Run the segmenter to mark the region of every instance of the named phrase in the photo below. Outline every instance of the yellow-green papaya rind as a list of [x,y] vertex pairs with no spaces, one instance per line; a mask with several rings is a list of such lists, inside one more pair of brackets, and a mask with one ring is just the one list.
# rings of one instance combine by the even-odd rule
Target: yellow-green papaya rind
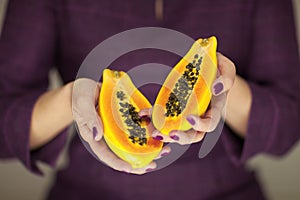
[[106,142],[109,147],[118,157],[127,162],[131,164],[132,168],[143,168],[147,166],[149,164],[157,157],[160,152],[161,149],[157,149],[156,151],[145,153],[136,153],[123,151],[125,150],[118,147],[106,137],[104,135],[104,138]]

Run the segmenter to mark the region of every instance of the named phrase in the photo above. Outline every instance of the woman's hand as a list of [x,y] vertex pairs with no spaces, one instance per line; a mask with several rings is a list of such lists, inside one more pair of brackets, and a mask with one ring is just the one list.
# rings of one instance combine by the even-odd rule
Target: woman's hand
[[[153,132],[152,137],[160,139],[165,142],[175,142],[183,145],[188,144],[199,142],[203,139],[206,132],[210,132],[214,130],[217,126],[222,116],[222,112],[225,105],[226,100],[225,96],[220,94],[227,94],[233,86],[236,75],[235,64],[223,55],[217,52],[219,75],[212,85],[212,90],[213,94],[210,105],[207,111],[202,116],[188,115],[186,119],[192,126],[192,129],[185,131],[174,130],[169,133],[169,135],[164,135],[158,131]],[[148,110],[143,110],[144,113],[151,112]]]
[[[97,112],[96,107],[99,95],[101,88],[101,83],[96,82],[90,79],[83,78],[75,81],[74,86],[73,92],[73,96],[72,109],[75,122],[76,121],[79,133],[83,140],[89,144],[90,149],[97,157],[101,161],[105,163],[112,168],[119,171],[123,171],[128,173],[139,174],[143,174],[150,171],[154,170],[156,168],[156,164],[153,160],[150,164],[143,168],[133,169],[130,164],[117,157],[109,148],[103,139],[103,127],[102,122]],[[164,147],[161,151],[157,158],[157,159],[166,154],[170,152],[170,147]]]

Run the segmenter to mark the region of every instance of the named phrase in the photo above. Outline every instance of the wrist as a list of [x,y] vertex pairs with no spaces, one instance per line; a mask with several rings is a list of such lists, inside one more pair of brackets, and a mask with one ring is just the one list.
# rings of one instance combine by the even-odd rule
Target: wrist
[[232,88],[229,92],[227,97],[226,116],[225,120],[226,122],[236,134],[240,135],[241,137],[245,137],[248,125],[248,121],[251,108],[252,96],[250,88],[248,84],[244,79],[237,75],[234,84]]
[[74,82],[71,82],[65,85],[61,88],[59,94],[60,92],[60,96],[59,98],[61,103],[63,103],[62,108],[65,112],[67,118],[66,118],[69,123],[68,124],[72,122],[73,118],[72,113],[72,96],[73,86]]
[[45,144],[51,140],[64,129],[71,124],[73,120],[71,106],[72,83],[70,83],[58,89],[48,91],[41,95],[38,99],[34,106],[31,120],[30,135],[30,148],[33,149],[37,148]]

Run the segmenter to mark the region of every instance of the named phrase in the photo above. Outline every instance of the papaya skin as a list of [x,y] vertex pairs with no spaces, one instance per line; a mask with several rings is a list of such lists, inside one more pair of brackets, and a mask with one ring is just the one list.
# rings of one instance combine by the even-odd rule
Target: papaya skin
[[[99,101],[99,113],[103,122],[104,134],[104,139],[109,147],[117,156],[131,164],[133,168],[141,168],[147,165],[158,155],[162,148],[163,143],[152,138],[149,133],[154,130],[149,123],[137,118],[137,113],[142,109],[149,108],[152,106],[149,102],[137,88],[135,87],[130,78],[125,72],[119,71],[113,71],[106,68],[103,73],[103,81]],[[135,109],[130,116],[124,117],[124,111],[128,108],[120,107],[125,104],[135,108]],[[133,129],[145,130],[139,133],[144,134],[141,138],[132,136]],[[129,125],[124,121],[129,118],[131,121]],[[136,120],[135,123],[132,119]]]
[[217,69],[217,58],[216,54],[217,46],[217,38],[213,36],[206,39],[198,39],[192,46],[185,56],[176,64],[167,77],[159,92],[154,105],[152,115],[152,121],[156,129],[167,136],[171,130],[178,130],[185,131],[191,129],[192,127],[186,119],[187,115],[192,114],[198,116],[204,114],[208,107],[212,96],[211,88],[212,84],[216,77]]

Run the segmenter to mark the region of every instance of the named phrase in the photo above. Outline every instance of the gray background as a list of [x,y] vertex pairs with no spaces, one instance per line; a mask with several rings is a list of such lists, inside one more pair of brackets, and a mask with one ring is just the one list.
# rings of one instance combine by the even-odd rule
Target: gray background
[[[295,148],[293,148],[284,158],[276,158],[264,155],[260,155],[249,162],[248,167],[257,171],[264,188],[268,197],[273,200],[296,200],[300,199],[300,142]],[[15,200],[19,199],[26,200],[37,200],[44,199],[48,188],[52,183],[55,170],[51,169],[45,165],[39,164],[45,173],[45,177],[39,177],[31,174],[17,161],[6,161],[0,160],[0,200]],[[298,38],[300,38],[300,0],[294,0],[294,5],[296,13],[296,17],[298,34]],[[50,72],[49,76],[52,88],[58,87],[61,83],[57,72],[53,70]],[[0,29],[2,24],[5,11],[5,6],[8,0],[0,0]],[[64,167],[67,162],[66,152],[61,155],[58,168]]]

